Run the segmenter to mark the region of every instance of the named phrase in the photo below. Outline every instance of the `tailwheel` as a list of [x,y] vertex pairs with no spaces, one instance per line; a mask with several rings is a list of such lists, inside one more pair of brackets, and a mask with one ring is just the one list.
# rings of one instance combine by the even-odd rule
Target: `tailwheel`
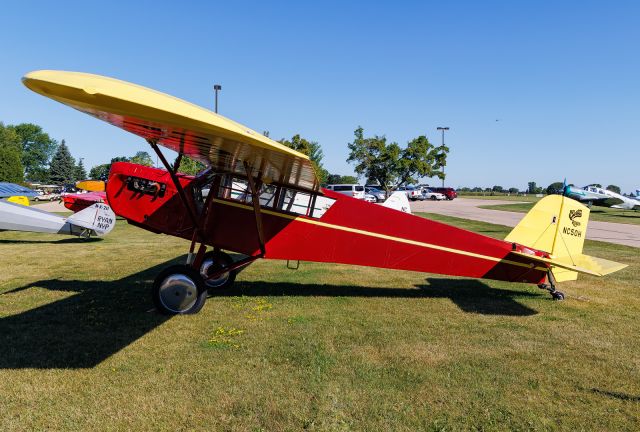
[[555,278],[551,270],[549,270],[547,276],[548,284],[544,283],[538,285],[538,288],[546,290],[551,294],[553,300],[560,301],[565,300],[565,295],[561,292],[556,290],[556,284]]
[[159,312],[166,315],[187,314],[195,314],[201,310],[206,300],[207,295],[207,291],[202,278],[198,272],[189,266],[183,265],[176,265],[164,269],[156,278],[153,284],[152,291],[153,303]]
[[237,270],[228,271],[212,279],[207,279],[207,277],[227,268],[233,264],[233,259],[227,254],[221,251],[209,251],[204,255],[202,264],[200,268],[200,273],[205,285],[209,289],[214,289],[219,290],[229,288],[234,282],[237,274]]

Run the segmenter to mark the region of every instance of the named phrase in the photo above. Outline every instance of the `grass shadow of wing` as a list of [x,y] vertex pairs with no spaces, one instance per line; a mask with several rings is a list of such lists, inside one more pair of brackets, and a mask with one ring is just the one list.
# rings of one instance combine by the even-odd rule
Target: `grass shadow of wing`
[[466,312],[489,315],[522,316],[529,316],[537,314],[538,312],[516,301],[515,298],[534,297],[539,297],[539,294],[533,294],[523,291],[494,288],[479,280],[467,279],[427,278],[428,284],[419,286],[425,297],[449,298],[461,309]]
[[59,244],[83,244],[103,241],[103,239],[98,237],[84,238],[75,236],[70,238],[62,238],[54,240],[34,240],[6,239],[0,239],[0,244]]
[[173,260],[114,281],[46,280],[12,291],[16,292],[35,286],[47,289],[74,292],[78,293],[62,299],[15,315],[0,318],[0,369],[41,368],[88,368],[93,367],[130,344],[166,321],[168,317],[153,313],[146,313],[152,305],[149,294],[149,287],[153,279],[162,268],[177,262]]

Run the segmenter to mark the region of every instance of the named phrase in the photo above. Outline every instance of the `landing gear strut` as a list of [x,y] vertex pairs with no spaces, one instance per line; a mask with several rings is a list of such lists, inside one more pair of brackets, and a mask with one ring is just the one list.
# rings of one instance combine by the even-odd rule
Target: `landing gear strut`
[[547,278],[549,283],[547,284],[542,284],[538,285],[538,288],[543,289],[549,291],[553,299],[557,301],[561,301],[565,299],[564,293],[556,290],[555,279],[551,270],[548,270],[548,274]]
[[[265,246],[260,207],[258,188],[254,181],[251,167],[244,161],[244,166],[252,197],[260,253],[236,261],[216,247],[214,251],[206,252],[207,233],[205,229],[209,222],[209,217],[212,211],[214,193],[215,187],[211,187],[202,209],[199,214],[193,201],[189,199],[175,172],[180,164],[182,154],[181,152],[172,167],[158,147],[157,140],[147,139],[149,143],[160,159],[170,175],[179,197],[193,225],[193,236],[186,265],[172,266],[161,272],[155,280],[152,289],[152,296],[154,304],[160,313],[169,315],[182,314],[193,314],[199,312],[206,301],[208,290],[228,288],[232,285],[238,272],[254,261],[265,256]],[[200,243],[196,254],[195,245]]]

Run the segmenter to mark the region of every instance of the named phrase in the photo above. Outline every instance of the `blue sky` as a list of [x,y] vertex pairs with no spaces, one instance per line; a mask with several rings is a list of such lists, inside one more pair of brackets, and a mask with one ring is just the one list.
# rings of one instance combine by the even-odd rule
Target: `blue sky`
[[268,130],[273,139],[299,134],[322,144],[329,172],[351,174],[346,144],[352,140],[354,131],[360,124],[367,134],[382,134],[402,144],[423,133],[435,144],[441,143],[436,126],[450,126],[445,140],[451,148],[447,169],[448,186],[513,186],[524,189],[530,180],[542,186],[563,178],[580,185],[592,182],[620,185],[626,193],[640,187],[640,54],[640,2],[516,2],[510,1],[408,2],[160,2],[39,2],[23,1],[4,5],[0,30],[4,58],[0,70],[0,120],[6,124],[29,122],[40,124],[54,139],[65,139],[75,157],[83,157],[88,167],[149,148],[141,139],[28,91],[19,80],[26,72],[39,69],[62,69],[102,74],[144,85],[207,107],[213,107],[213,83],[221,83],[220,113],[259,131]]

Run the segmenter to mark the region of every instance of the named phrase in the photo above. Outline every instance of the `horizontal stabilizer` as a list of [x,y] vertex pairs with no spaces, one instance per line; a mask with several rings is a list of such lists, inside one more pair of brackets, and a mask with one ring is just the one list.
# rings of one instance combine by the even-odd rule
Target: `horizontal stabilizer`
[[604,259],[582,254],[551,258],[546,258],[524,253],[514,251],[513,254],[525,257],[532,260],[549,264],[553,267],[558,267],[564,269],[595,276],[603,276],[620,270],[628,266],[627,265]]

